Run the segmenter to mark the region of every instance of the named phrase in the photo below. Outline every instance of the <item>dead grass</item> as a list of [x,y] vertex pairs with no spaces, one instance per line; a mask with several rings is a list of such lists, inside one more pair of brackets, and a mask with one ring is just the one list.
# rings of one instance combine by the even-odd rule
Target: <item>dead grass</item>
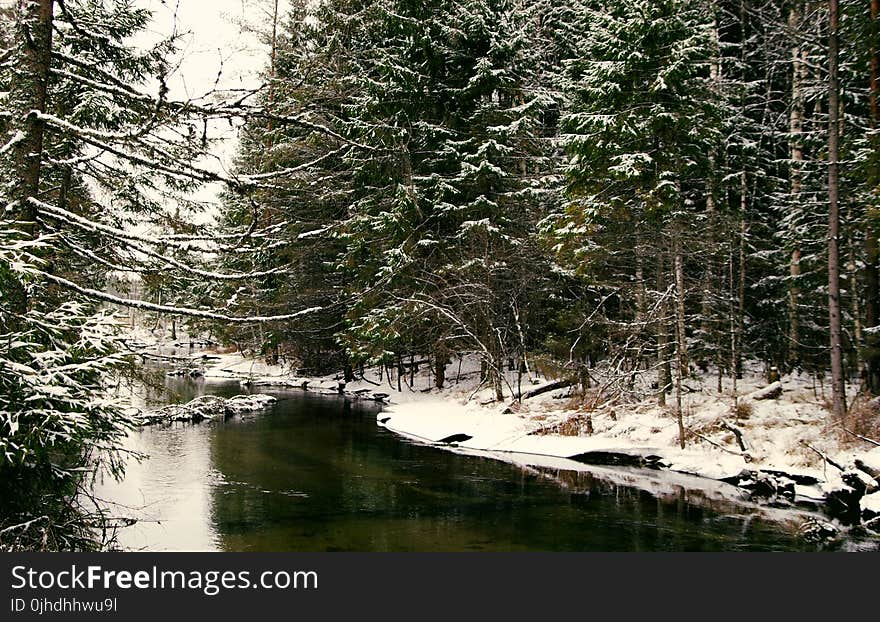
[[583,436],[590,436],[593,432],[592,414],[577,414],[555,424],[544,426],[533,434],[540,436],[551,435],[557,435],[574,437]]
[[754,408],[751,402],[742,400],[738,400],[731,410],[731,414],[736,421],[748,420],[754,413]]
[[[880,442],[880,400],[866,395],[858,395],[850,406],[846,417],[847,429],[861,436]],[[866,447],[871,445],[841,430],[841,444],[847,446]]]

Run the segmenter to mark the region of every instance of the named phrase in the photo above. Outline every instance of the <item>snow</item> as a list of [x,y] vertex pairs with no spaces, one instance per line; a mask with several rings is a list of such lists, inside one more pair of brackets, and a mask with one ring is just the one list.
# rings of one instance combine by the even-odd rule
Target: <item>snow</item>
[[749,394],[746,398],[753,400],[757,400],[772,399],[773,396],[782,391],[782,382],[776,381],[763,388],[757,390]]
[[141,418],[142,425],[180,421],[197,423],[206,420],[216,419],[232,415],[238,415],[266,410],[278,401],[276,397],[262,394],[241,394],[228,399],[211,395],[204,395],[196,398],[185,404],[170,404],[158,410],[143,414]]
[[877,447],[872,450],[859,454],[858,459],[867,467],[876,471],[880,471],[880,447]]
[[874,493],[863,497],[860,502],[863,513],[868,513],[871,515],[876,516],[880,515],[880,492],[876,492]]
[[[288,364],[274,365],[233,352],[211,352],[206,360],[201,352],[194,355],[206,380],[236,380],[253,387],[290,387],[326,393],[344,392],[352,398],[385,402],[376,423],[403,437],[451,451],[474,452],[511,462],[577,470],[598,468],[572,458],[596,452],[616,454],[662,468],[664,477],[683,477],[712,489],[724,480],[735,480],[745,472],[780,472],[799,482],[793,485],[796,501],[819,503],[829,491],[842,488],[841,474],[803,444],[814,446],[836,462],[851,468],[857,458],[880,469],[880,448],[869,451],[845,443],[844,437],[828,433],[829,416],[809,377],[794,375],[781,378],[782,394],[778,399],[750,400],[747,396],[767,386],[758,369],[749,370],[738,384],[739,419],[733,412],[734,398],[730,390],[717,394],[714,378],[689,378],[683,407],[685,428],[690,432],[684,449],[680,449],[676,418],[671,408],[658,407],[653,397],[630,402],[596,399],[593,411],[574,401],[570,389],[554,390],[526,400],[517,408],[511,396],[517,392],[516,372],[507,372],[504,403],[495,402],[492,389],[479,387],[479,354],[453,359],[446,369],[447,385],[441,392],[433,387],[428,365],[421,366],[410,389],[406,373],[398,393],[396,375],[392,380],[378,368],[367,368],[363,378],[346,384],[338,374],[319,378],[300,378]],[[587,435],[583,426],[572,435],[561,433],[560,426],[589,415],[592,433]],[[523,376],[523,389],[537,387],[553,379]],[[748,452],[741,452],[730,426],[742,431]],[[451,444],[438,442],[453,435],[467,435],[467,440]],[[647,388],[652,380],[649,376],[638,380]],[[603,370],[590,371],[598,380]]]

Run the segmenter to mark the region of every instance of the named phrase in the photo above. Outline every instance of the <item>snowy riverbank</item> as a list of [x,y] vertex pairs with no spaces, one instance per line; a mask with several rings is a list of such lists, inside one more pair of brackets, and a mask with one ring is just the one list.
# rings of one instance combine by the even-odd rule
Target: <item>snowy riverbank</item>
[[[598,400],[578,398],[570,388],[554,389],[514,404],[511,387],[515,385],[515,372],[510,372],[504,402],[495,402],[493,391],[479,387],[479,360],[469,355],[448,365],[446,388],[435,390],[427,364],[397,377],[396,370],[366,369],[362,378],[345,384],[338,375],[316,378],[298,377],[291,369],[234,354],[194,354],[190,368],[208,380],[237,380],[252,390],[268,387],[284,387],[378,401],[386,404],[376,420],[387,429],[408,438],[459,452],[475,452],[527,466],[576,470],[612,465],[667,471],[687,478],[688,484],[719,495],[775,507],[821,508],[834,514],[876,525],[880,498],[877,481],[865,473],[873,469],[880,474],[880,448],[851,437],[831,423],[820,390],[805,376],[785,376],[767,399],[766,382],[758,372],[748,373],[739,384],[736,410],[730,390],[717,394],[714,378],[690,378],[682,409],[688,437],[685,450],[678,447],[678,428],[672,408],[658,406],[650,390],[651,378],[639,378],[646,400],[627,402],[612,399],[593,407]],[[552,379],[524,378],[523,391],[550,386]]]

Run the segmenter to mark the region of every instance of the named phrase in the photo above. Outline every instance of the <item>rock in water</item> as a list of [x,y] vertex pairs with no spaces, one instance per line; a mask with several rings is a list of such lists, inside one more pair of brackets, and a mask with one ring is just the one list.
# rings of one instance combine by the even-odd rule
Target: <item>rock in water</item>
[[455,435],[448,436],[436,442],[443,444],[450,444],[468,441],[474,437],[466,434],[453,434]]
[[156,411],[143,414],[141,425],[148,425],[178,421],[196,423],[221,417],[228,417],[238,414],[261,411],[270,407],[278,400],[274,396],[259,394],[243,394],[227,399],[211,395],[200,396],[183,405],[168,405]]
[[224,409],[227,416],[264,410],[270,407],[277,402],[277,398],[263,394],[241,394],[228,399],[224,405]]
[[832,539],[837,535],[839,531],[835,526],[830,523],[812,518],[804,522],[799,529],[798,533],[802,538],[808,542],[818,543]]

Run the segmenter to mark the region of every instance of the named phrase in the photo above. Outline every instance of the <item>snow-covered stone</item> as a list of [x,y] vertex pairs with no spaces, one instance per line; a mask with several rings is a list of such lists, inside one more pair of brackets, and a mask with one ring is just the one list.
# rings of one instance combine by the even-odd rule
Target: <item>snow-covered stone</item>
[[799,529],[799,534],[805,541],[817,543],[834,538],[839,532],[838,528],[829,522],[811,518],[804,522]]
[[188,422],[197,423],[202,421],[228,417],[233,415],[261,411],[270,407],[278,400],[274,396],[259,394],[243,394],[227,399],[211,395],[206,395],[195,398],[186,404],[168,405],[156,411],[144,414],[142,418],[142,425],[172,422]]
[[269,408],[277,402],[277,398],[269,395],[261,394],[243,394],[227,399],[224,405],[226,414],[238,414],[261,411]]
[[849,469],[842,473],[841,477],[848,486],[853,489],[864,494],[869,494],[878,490],[878,484],[876,480],[863,470],[857,469]]

